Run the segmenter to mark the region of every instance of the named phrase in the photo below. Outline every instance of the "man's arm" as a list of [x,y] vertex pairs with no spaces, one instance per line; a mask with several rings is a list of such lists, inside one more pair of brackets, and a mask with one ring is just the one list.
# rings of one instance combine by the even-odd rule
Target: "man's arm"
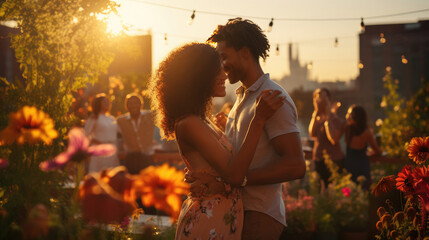
[[283,134],[272,139],[271,142],[277,154],[281,156],[278,160],[267,165],[261,168],[254,169],[247,171],[247,185],[257,185],[278,183],[303,178],[306,171],[306,166],[301,144],[300,134],[296,132],[293,133]]

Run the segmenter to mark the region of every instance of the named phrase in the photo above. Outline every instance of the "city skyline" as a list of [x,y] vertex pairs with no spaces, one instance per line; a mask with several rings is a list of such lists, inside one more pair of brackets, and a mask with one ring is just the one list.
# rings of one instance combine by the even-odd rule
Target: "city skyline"
[[[279,79],[290,73],[288,67],[288,49],[287,45],[291,42],[298,46],[300,62],[305,63],[313,62],[309,77],[321,81],[349,80],[355,78],[358,74],[359,52],[358,52],[360,25],[360,17],[364,17],[365,25],[385,23],[395,23],[414,22],[429,18],[428,11],[366,20],[365,17],[388,15],[424,9],[429,9],[429,1],[420,0],[410,1],[394,0],[390,1],[384,0],[374,2],[367,0],[354,3],[349,3],[339,0],[333,0],[323,3],[311,0],[295,2],[273,1],[261,3],[260,1],[235,1],[229,2],[222,0],[216,2],[185,0],[179,2],[170,0],[155,1],[137,0],[117,0],[121,5],[118,12],[120,20],[129,27],[128,34],[133,35],[151,32],[153,36],[153,66],[155,70],[160,61],[173,49],[187,42],[196,41],[205,41],[211,34],[218,24],[225,24],[229,18],[241,16],[257,23],[263,30],[267,30],[270,19],[274,18],[272,32],[265,32],[271,44],[270,57],[262,65],[265,72],[269,72],[272,78]],[[196,10],[194,19],[191,25],[187,23],[192,13],[192,9]],[[308,19],[327,19],[344,19],[335,21],[308,21]],[[334,42],[337,37],[338,45],[334,47]],[[275,53],[279,45],[279,55]],[[306,19],[306,21],[300,21],[295,19]],[[290,21],[285,18],[294,19]]]

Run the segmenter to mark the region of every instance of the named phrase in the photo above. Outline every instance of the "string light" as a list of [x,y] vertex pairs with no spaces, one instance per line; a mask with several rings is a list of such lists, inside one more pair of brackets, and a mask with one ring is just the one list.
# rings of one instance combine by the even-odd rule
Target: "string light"
[[[281,21],[353,21],[360,20],[362,17],[350,17],[348,18],[276,18],[276,20]],[[426,9],[422,9],[404,12],[395,13],[382,15],[367,16],[366,19],[376,19],[392,17],[412,14],[424,12],[429,12],[429,8],[424,8]],[[215,15],[229,17],[234,17],[241,16],[242,18],[255,19],[266,20],[271,19],[267,17],[253,16],[248,16],[241,14],[233,14],[217,12],[205,11],[199,11],[199,13]],[[142,0],[131,0],[133,1],[145,4],[161,7],[184,11],[192,11],[192,9],[183,8],[159,3]]]
[[363,69],[364,67],[364,65],[361,60],[358,65],[359,69]]
[[405,56],[406,55],[402,55],[401,57],[402,61],[403,64],[407,64],[408,62],[408,61]]
[[362,16],[360,24],[362,34],[364,31],[365,33],[365,26],[363,17]]
[[307,65],[307,69],[310,70],[312,70],[313,66],[313,62],[309,62]]
[[272,17],[268,27],[267,32],[271,32],[272,30],[274,17],[273,19]]
[[380,33],[380,43],[384,44],[385,42],[386,44],[386,39],[384,37],[384,33]]
[[196,10],[193,10],[193,11],[188,21],[188,25],[192,25],[193,22],[195,18],[195,14]]
[[276,56],[279,56],[279,44],[277,44],[276,49]]
[[334,43],[334,47],[337,47],[339,43],[338,44],[338,39],[336,36]]

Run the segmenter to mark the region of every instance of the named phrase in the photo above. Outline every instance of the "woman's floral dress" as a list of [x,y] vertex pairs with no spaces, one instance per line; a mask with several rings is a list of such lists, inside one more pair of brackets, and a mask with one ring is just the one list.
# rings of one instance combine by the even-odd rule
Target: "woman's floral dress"
[[[209,188],[210,184],[205,184],[206,188],[200,194],[189,194],[187,199],[184,202],[178,220],[176,234],[176,240],[188,239],[193,240],[209,240],[234,239],[241,240],[241,236],[243,224],[243,207],[240,188],[231,188],[229,185],[225,184],[224,191],[220,192],[216,192],[217,190]],[[217,181],[222,181],[214,169],[208,169],[198,170],[216,177]],[[226,149],[231,151],[232,147],[224,135],[219,140]]]

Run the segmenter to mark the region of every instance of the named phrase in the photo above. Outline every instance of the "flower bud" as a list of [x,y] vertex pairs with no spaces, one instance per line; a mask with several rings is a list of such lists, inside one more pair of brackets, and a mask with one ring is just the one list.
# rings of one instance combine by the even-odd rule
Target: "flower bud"
[[383,225],[382,221],[378,221],[376,224],[376,226],[377,230],[382,231],[383,227]]
[[401,210],[400,212],[398,212],[394,215],[393,220],[395,222],[399,225],[403,222],[404,218],[404,214]]
[[381,217],[382,219],[383,215],[387,212],[386,211],[384,207],[379,207],[377,211],[377,213],[380,219]]
[[385,213],[381,219],[382,222],[384,227],[387,228],[389,228],[391,223],[392,218],[390,214],[386,213],[386,215]]

